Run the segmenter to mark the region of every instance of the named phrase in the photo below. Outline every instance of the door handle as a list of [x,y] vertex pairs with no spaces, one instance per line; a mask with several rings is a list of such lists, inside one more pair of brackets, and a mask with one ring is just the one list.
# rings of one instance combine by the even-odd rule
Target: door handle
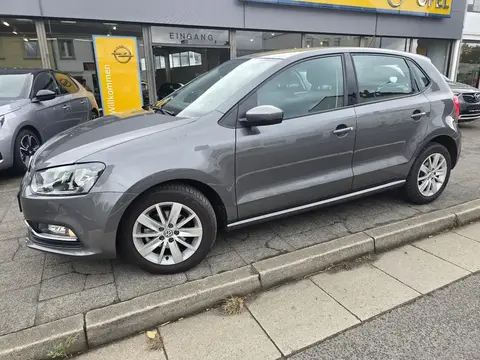
[[63,105],[63,109],[68,109],[69,107],[69,105]]
[[354,130],[354,128],[352,127],[341,127],[341,125],[340,124],[333,132],[334,134],[339,135],[345,134],[349,132]]
[[83,100],[79,103],[84,104],[86,104],[86,102],[87,101]]
[[414,112],[411,116],[412,119],[417,119],[421,118],[421,117],[426,115],[426,112]]

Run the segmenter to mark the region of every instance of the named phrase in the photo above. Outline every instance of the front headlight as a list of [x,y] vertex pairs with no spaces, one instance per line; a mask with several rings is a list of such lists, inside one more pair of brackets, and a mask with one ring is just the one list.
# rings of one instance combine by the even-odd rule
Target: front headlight
[[94,185],[105,168],[105,165],[101,163],[87,163],[56,167],[38,171],[35,172],[32,178],[31,185],[32,191],[37,194],[44,195],[76,195],[88,193]]

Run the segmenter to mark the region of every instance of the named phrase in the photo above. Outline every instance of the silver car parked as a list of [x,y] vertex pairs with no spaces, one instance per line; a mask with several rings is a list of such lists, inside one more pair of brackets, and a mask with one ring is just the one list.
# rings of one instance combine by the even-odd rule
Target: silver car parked
[[98,117],[98,106],[93,95],[69,75],[59,72],[43,69],[0,69],[0,170],[13,167],[17,170],[25,172],[30,158],[44,141],[65,130],[93,118]]
[[316,50],[297,50],[259,54],[230,60],[177,90],[153,108],[157,113],[146,112],[132,116],[108,116],[71,129],[50,140],[35,154],[20,190],[20,202],[28,227],[28,246],[39,250],[75,256],[112,258],[119,251],[142,268],[153,273],[173,273],[187,270],[202,261],[214,244],[218,229],[231,229],[399,187],[408,201],[422,205],[434,201],[444,190],[461,151],[461,135],[457,128],[458,103],[445,80],[428,58],[414,54],[377,49],[355,48],[331,48]]

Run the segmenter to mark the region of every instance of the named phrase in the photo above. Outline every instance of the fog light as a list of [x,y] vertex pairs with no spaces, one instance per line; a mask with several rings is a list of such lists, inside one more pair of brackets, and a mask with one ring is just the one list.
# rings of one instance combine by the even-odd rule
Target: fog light
[[66,227],[57,225],[48,225],[48,231],[53,234],[62,236],[66,236],[74,238],[76,238],[76,236],[74,232],[70,229]]

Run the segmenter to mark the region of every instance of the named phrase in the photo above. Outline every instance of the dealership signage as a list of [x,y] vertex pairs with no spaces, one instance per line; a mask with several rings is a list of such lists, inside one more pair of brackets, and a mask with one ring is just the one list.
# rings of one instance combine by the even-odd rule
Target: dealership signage
[[243,0],[250,2],[257,2],[273,4],[318,7],[340,9],[363,11],[368,11],[382,13],[389,13],[428,17],[451,17],[451,12],[452,0]]
[[134,37],[95,36],[94,34],[93,39],[96,63],[96,67],[98,71],[103,112],[106,115],[138,109],[142,108],[143,102],[141,88],[141,79],[139,69],[139,64],[137,46],[137,39]]
[[228,45],[228,31],[226,30],[203,29],[168,27],[157,27],[153,26],[151,29],[152,33],[152,42],[155,44],[199,45],[212,46],[223,46]]

